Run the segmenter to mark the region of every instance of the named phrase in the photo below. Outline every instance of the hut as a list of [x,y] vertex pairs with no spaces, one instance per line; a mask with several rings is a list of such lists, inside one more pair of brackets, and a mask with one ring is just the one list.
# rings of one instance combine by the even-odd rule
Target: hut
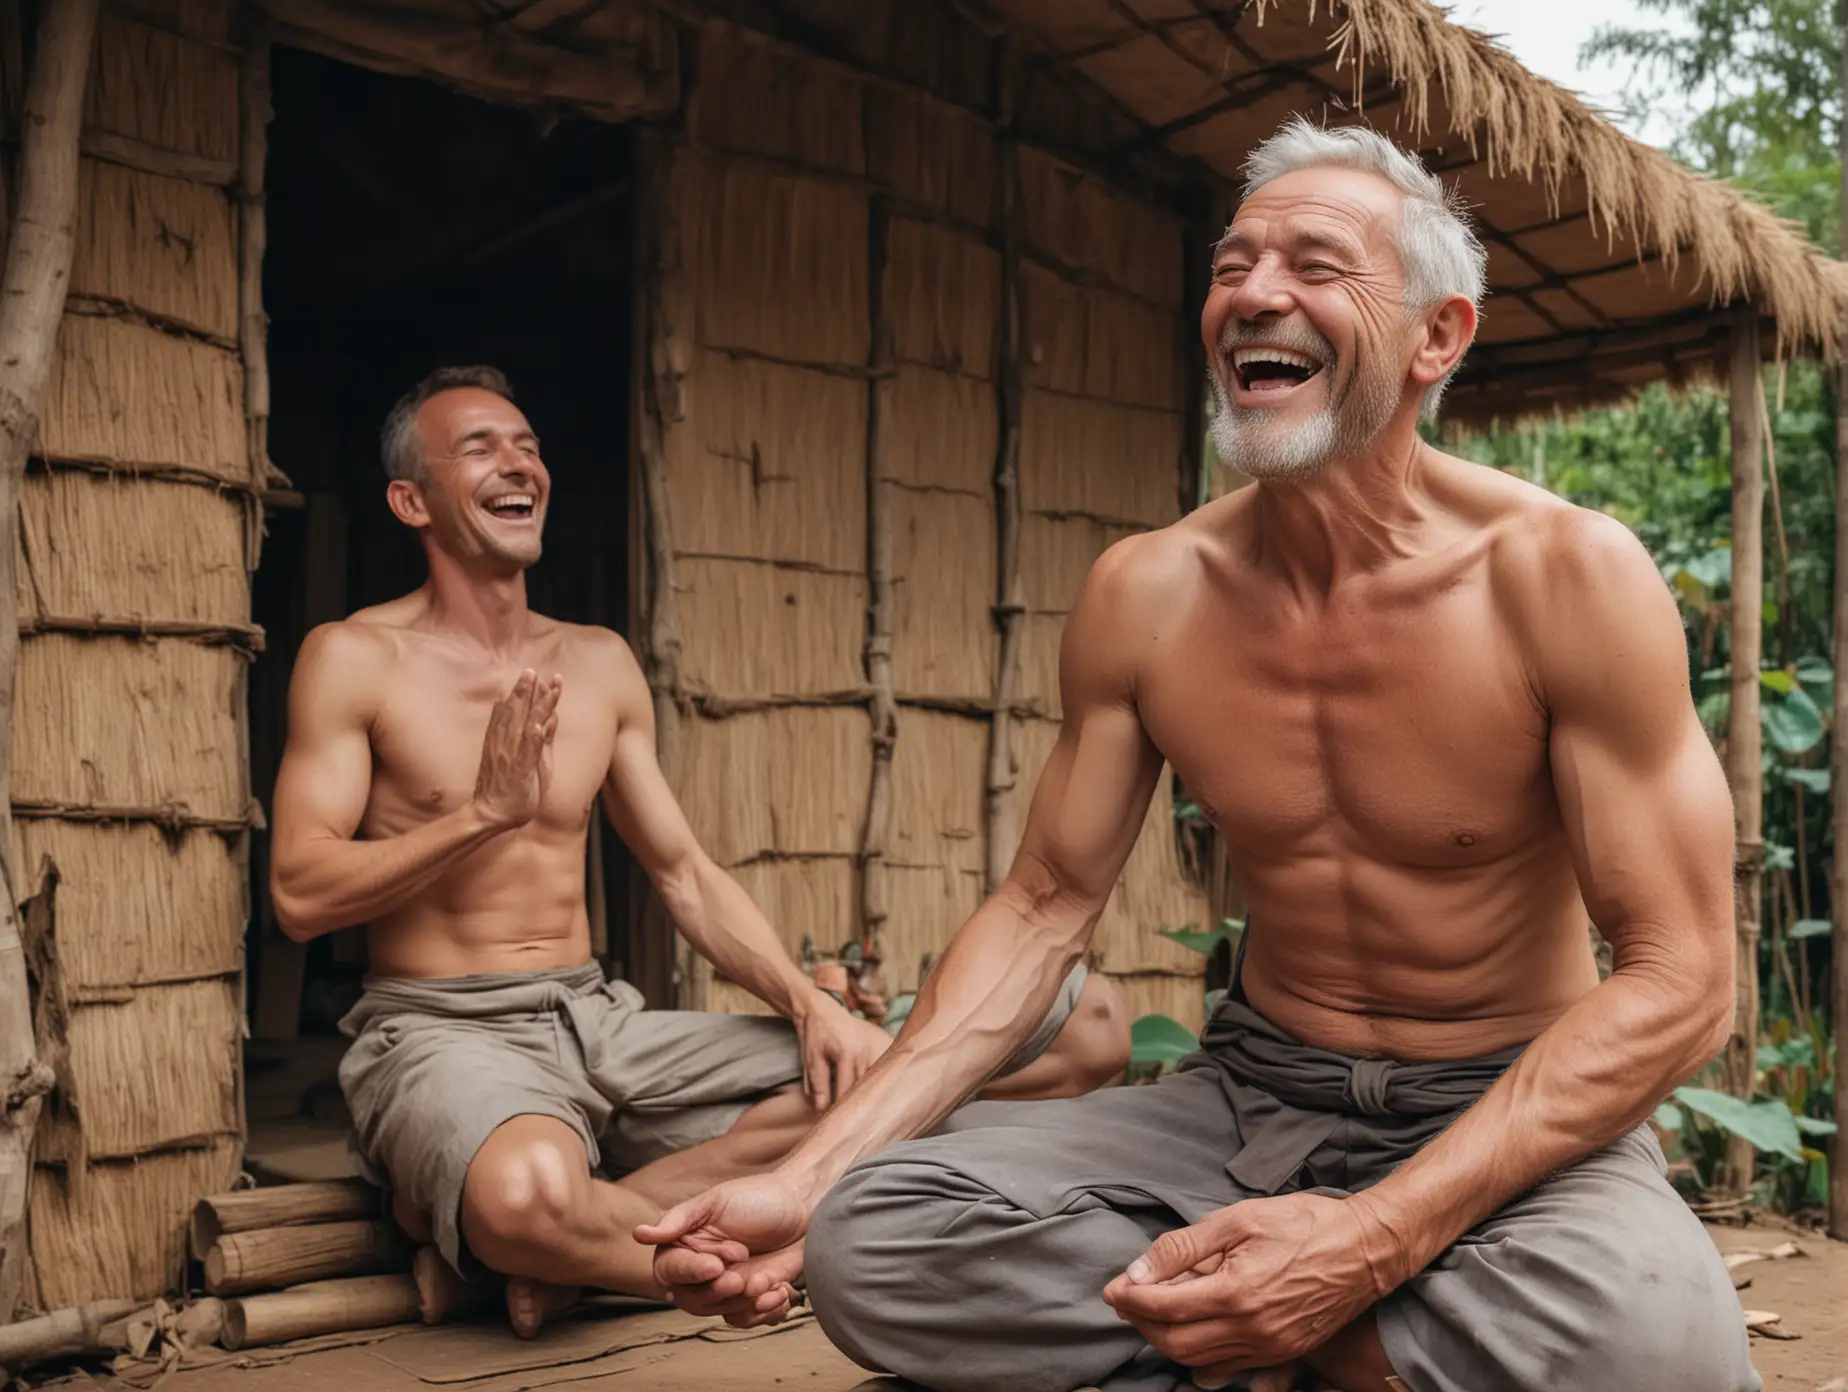
[[[27,1298],[44,1307],[163,1291],[181,1274],[187,1209],[240,1175],[258,1081],[320,1042],[361,964],[350,939],[301,950],[278,936],[263,893],[264,820],[291,654],[307,626],[416,582],[415,558],[380,507],[374,431],[389,399],[436,360],[492,358],[508,370],[547,442],[559,500],[534,603],[624,631],[647,665],[666,770],[705,843],[765,907],[793,953],[871,938],[900,990],[1003,872],[1059,716],[1055,657],[1064,615],[1090,563],[1114,538],[1175,520],[1203,494],[1203,367],[1195,327],[1208,261],[1244,153],[1291,111],[1370,122],[1417,149],[1475,205],[1490,249],[1493,295],[1480,341],[1448,399],[1453,419],[1573,406],[1699,373],[1761,323],[1764,353],[1826,348],[1848,305],[1833,265],[1762,209],[1641,146],[1422,0],[495,0],[108,0],[85,97],[77,255],[17,536],[22,639],[11,790],[18,867],[56,866],[52,970],[39,974],[69,1047],[36,1141]],[[1200,1023],[1202,959],[1157,933],[1212,921],[1208,866],[1164,787],[1095,941],[1094,964],[1121,984],[1133,1008]],[[587,863],[601,952],[661,1005],[749,1008],[683,951],[606,834]],[[0,3],[0,87],[15,131],[40,1]]]

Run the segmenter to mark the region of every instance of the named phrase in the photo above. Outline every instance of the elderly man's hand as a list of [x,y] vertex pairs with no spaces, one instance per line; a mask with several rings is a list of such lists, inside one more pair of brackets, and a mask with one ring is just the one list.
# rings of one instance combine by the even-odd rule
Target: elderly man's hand
[[694,1315],[720,1315],[741,1329],[785,1319],[797,1298],[794,1284],[803,1270],[803,1241],[810,1218],[809,1208],[793,1184],[772,1173],[729,1181],[667,1211],[657,1223],[638,1226],[633,1233],[638,1242],[657,1247],[653,1274],[674,1304]]
[[1214,1213],[1198,1224],[1162,1235],[1147,1252],[1105,1288],[1104,1299],[1158,1351],[1197,1372],[1193,1381],[1202,1386],[1222,1386],[1234,1372],[1277,1368],[1321,1346],[1390,1291],[1380,1275],[1381,1236],[1359,1203],[1311,1194],[1244,1201]]

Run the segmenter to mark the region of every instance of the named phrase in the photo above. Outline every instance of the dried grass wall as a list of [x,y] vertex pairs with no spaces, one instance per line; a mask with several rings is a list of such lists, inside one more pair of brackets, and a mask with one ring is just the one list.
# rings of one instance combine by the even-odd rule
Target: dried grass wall
[[[1028,149],[1015,155],[994,121],[940,99],[714,25],[703,30],[684,137],[662,147],[656,261],[644,269],[644,292],[656,298],[649,350],[662,465],[653,522],[672,534],[655,559],[654,588],[671,587],[671,632],[655,624],[657,685],[676,712],[669,772],[703,842],[755,895],[792,950],[834,951],[871,925],[893,990],[907,990],[988,889],[993,796],[1024,809],[1058,713],[1052,661],[1066,612],[1091,562],[1112,539],[1178,516],[1188,373],[1180,223]],[[1198,1020],[1200,962],[1152,933],[1202,920],[1204,900],[1180,875],[1165,790],[1097,941],[1096,964],[1129,982],[1136,1005]],[[989,788],[1000,672],[1001,430],[1010,391],[1020,412],[1019,572],[1011,581],[1031,611],[1009,691],[1037,715],[1002,723],[1015,790]],[[730,1009],[761,1009],[731,983],[694,983],[681,997]],[[1021,299],[1018,373],[1005,370],[1008,294]],[[1018,217],[1019,269],[1004,266],[1008,216]]]
[[156,1296],[180,1277],[185,1216],[196,1197],[229,1184],[241,1161],[240,1057],[245,890],[241,843],[250,812],[242,720],[253,502],[239,314],[239,211],[231,189],[241,121],[233,0],[176,0],[102,18],[85,122],[94,147],[111,155],[83,161],[73,279],[33,466],[23,489],[18,565],[23,638],[13,730],[15,849],[31,883],[44,860],[57,865],[55,986],[68,1006],[69,1079],[41,1125],[30,1205],[31,1297],[48,1308],[101,1297]]

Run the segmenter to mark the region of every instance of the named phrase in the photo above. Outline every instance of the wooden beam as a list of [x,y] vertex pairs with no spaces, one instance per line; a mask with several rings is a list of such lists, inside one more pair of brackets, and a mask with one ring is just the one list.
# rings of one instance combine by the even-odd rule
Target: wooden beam
[[[635,149],[641,197],[637,198],[637,309],[643,343],[635,359],[638,394],[634,448],[641,481],[646,550],[647,634],[644,648],[646,672],[653,698],[657,758],[670,787],[678,768],[682,695],[681,646],[666,449],[667,432],[683,417],[681,364],[688,359],[688,346],[681,327],[670,317],[680,301],[681,232],[670,197],[670,173],[675,151],[671,141],[649,132],[639,136]],[[682,1010],[704,1010],[709,996],[710,965],[667,925],[664,930],[675,944],[675,1005]],[[651,896],[644,918],[644,933],[666,917],[658,896]]]
[[[1734,1031],[1726,1051],[1726,1082],[1734,1096],[1749,1100],[1754,1090],[1758,1025],[1758,948],[1761,912],[1763,779],[1760,715],[1760,670],[1762,647],[1764,481],[1761,460],[1758,321],[1754,309],[1737,311],[1729,353],[1729,398],[1732,482],[1732,569],[1730,615],[1730,707],[1726,766],[1734,804],[1737,886]],[[1750,1141],[1734,1136],[1728,1141],[1726,1187],[1741,1194],[1749,1189],[1756,1154]]]
[[37,1057],[18,909],[24,884],[16,866],[8,812],[14,695],[19,643],[15,561],[21,481],[38,426],[74,255],[82,114],[97,25],[98,0],[48,0],[40,7],[38,41],[26,91],[17,183],[18,195],[0,285],[0,413],[0,696],[0,907],[0,1322],[11,1322],[21,1293],[26,1259],[25,1217],[32,1166],[32,1141],[43,1096],[51,1084],[50,1071]]
[[[1844,352],[1837,369],[1837,408],[1835,509],[1836,529],[1832,625],[1834,677],[1831,751],[1832,841],[1835,850],[1829,875],[1832,929],[1832,1026],[1837,1043],[1837,1059],[1833,1074],[1833,1114],[1839,1125],[1829,1147],[1828,1225],[1831,1236],[1848,1241],[1848,1123],[1848,1047],[1840,1043],[1848,1017],[1848,849],[1848,758],[1848,668],[1848,352]],[[1840,205],[1844,227],[1848,227],[1848,121],[1839,124],[1841,167]],[[1841,57],[1842,90],[1848,94],[1848,46],[1845,42]],[[1848,340],[1848,324],[1841,329]]]
[[895,615],[891,481],[883,477],[881,444],[883,377],[890,374],[893,333],[885,284],[889,250],[890,208],[882,199],[871,201],[868,220],[869,340],[865,466],[868,543],[867,559],[868,615],[863,661],[870,694],[872,756],[867,811],[860,844],[860,941],[869,958],[878,954],[879,937],[891,911],[886,855],[893,813],[893,759],[899,731],[898,711],[893,694],[892,661]]

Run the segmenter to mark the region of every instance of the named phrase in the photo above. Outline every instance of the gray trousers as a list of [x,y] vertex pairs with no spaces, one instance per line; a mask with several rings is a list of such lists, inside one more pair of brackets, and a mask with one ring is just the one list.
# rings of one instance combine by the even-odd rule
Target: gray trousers
[[[1157,1085],[1112,1088],[1075,1099],[1018,1104],[980,1103],[961,1109],[942,1133],[897,1145],[853,1168],[818,1207],[807,1244],[807,1286],[822,1328],[856,1363],[946,1392],[1067,1392],[1093,1385],[1115,1392],[1164,1392],[1189,1386],[1186,1370],[1162,1358],[1102,1301],[1100,1291],[1159,1235],[1245,1199],[1304,1190],[1342,1196],[1377,1183],[1454,1121],[1510,1064],[1519,1051],[1458,1063],[1399,1064],[1336,1055],[1295,1041],[1232,996],[1214,1013],[1198,1053]],[[1666,1181],[1662,1152],[1644,1127],[1508,1204],[1375,1308],[1387,1355],[1409,1392],[1760,1392],[1737,1295],[1710,1239]]]

